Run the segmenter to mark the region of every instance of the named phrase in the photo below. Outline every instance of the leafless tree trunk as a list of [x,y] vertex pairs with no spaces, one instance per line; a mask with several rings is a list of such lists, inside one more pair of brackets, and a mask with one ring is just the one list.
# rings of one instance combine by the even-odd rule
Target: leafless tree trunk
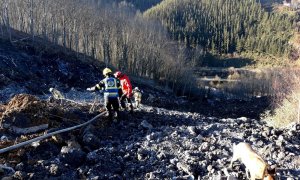
[[0,20],[0,31],[2,38],[4,36],[3,25]]
[[0,14],[0,18],[1,16],[0,23],[0,28],[1,36],[3,37],[4,36],[4,32],[3,28],[4,24],[4,15],[3,12],[4,12],[3,8],[4,10],[3,6],[3,2],[0,2],[0,9],[1,7],[0,11],[1,9]]
[[44,0],[43,3],[43,7],[42,22],[42,35],[44,39],[47,39],[47,21],[48,23],[47,19],[48,9],[47,10],[48,0]]
[[11,28],[9,15],[8,4],[7,0],[5,0],[5,11],[4,16],[5,14],[6,27],[10,42],[11,40],[12,42]]
[[62,38],[63,42],[62,43],[64,48],[66,48],[66,23],[64,10],[62,10],[62,18],[61,16],[62,20],[62,27],[63,31],[62,29],[63,33],[62,31],[63,37]]
[[35,35],[34,30],[34,11],[33,13],[34,9],[33,0],[29,0],[30,8],[30,31],[32,38],[32,42],[34,42],[34,33]]

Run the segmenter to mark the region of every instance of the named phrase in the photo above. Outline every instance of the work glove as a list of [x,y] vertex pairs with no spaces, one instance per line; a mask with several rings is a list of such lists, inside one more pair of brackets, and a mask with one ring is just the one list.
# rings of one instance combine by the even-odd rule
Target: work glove
[[85,89],[88,91],[95,91],[95,87],[92,87],[90,88]]

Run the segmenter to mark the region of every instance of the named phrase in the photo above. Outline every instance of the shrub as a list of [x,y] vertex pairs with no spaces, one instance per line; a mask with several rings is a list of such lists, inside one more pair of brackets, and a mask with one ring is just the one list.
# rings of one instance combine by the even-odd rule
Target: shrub
[[287,125],[293,122],[299,122],[300,104],[300,82],[299,84],[300,73],[298,69],[288,69],[280,72],[277,77],[273,79],[273,88],[275,95],[273,98],[272,110],[269,110],[262,114],[262,119],[266,120],[270,125],[277,127],[282,127]]

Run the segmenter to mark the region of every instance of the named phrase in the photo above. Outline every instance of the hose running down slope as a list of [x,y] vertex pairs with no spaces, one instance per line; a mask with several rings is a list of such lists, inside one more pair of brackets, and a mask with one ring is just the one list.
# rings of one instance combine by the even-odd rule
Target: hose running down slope
[[47,134],[44,135],[27,141],[11,146],[1,149],[0,150],[0,154],[16,149],[32,143],[38,141],[45,139],[54,135],[62,133],[76,129],[87,125],[91,123],[98,118],[106,113],[106,111],[104,111],[88,121],[84,123],[78,125],[63,129]]

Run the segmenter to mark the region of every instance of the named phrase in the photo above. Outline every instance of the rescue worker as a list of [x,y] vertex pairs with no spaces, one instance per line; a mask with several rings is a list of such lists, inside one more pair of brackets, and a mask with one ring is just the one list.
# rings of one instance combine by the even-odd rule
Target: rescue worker
[[49,91],[52,95],[54,99],[65,99],[64,95],[59,91],[58,90],[54,88],[50,88]]
[[127,100],[127,101],[130,105],[130,112],[133,113],[133,106],[131,100],[133,94],[132,93],[132,86],[128,76],[124,74],[119,71],[118,71],[116,72],[115,72],[114,76],[120,80],[121,87],[122,91],[120,98],[120,101],[122,108],[126,109],[126,105],[125,101]]
[[142,91],[137,87],[136,86],[133,90],[133,95],[135,102],[136,109],[137,108],[139,108],[141,103],[142,97]]
[[109,120],[112,121],[113,117],[113,110],[117,113],[118,122],[120,117],[119,112],[119,95],[118,93],[120,85],[120,81],[113,76],[111,69],[107,68],[106,67],[103,71],[103,74],[105,78],[99,82],[99,83],[92,87],[86,89],[89,91],[102,90],[104,90],[104,99],[106,108],[109,113]]

